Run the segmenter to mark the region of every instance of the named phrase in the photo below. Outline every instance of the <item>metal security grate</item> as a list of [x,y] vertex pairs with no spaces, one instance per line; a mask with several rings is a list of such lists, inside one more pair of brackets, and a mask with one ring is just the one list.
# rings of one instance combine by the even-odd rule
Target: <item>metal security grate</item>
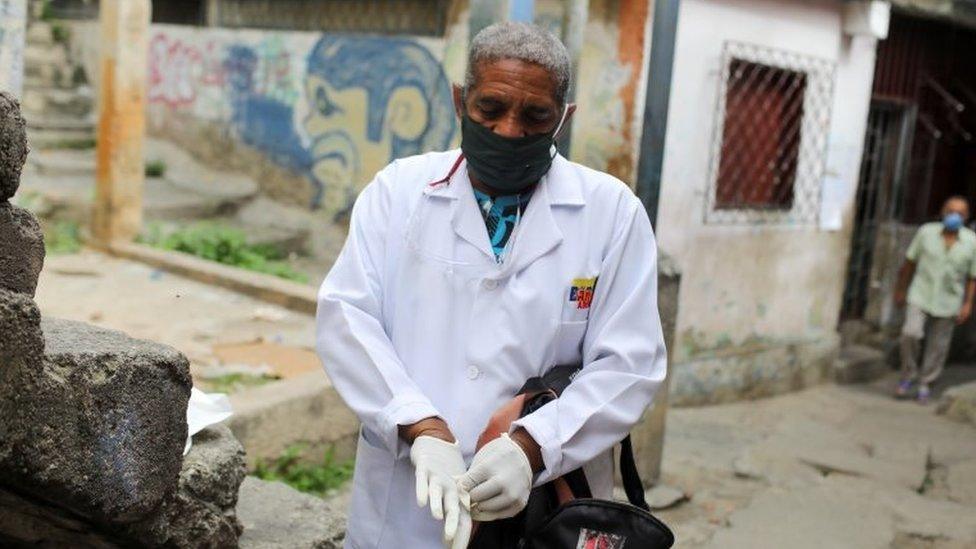
[[352,32],[438,36],[444,34],[449,6],[449,0],[222,0],[217,4],[216,25],[226,27],[239,27],[337,32]]
[[821,184],[824,169],[832,99],[834,64],[829,61],[749,44],[727,42],[724,48],[709,180],[705,217],[706,223],[815,223],[818,219]]

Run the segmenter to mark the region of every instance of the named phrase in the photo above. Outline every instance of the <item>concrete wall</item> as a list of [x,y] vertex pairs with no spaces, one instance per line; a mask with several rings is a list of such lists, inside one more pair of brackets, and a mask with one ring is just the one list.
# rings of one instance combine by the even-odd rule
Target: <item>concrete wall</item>
[[576,101],[579,108],[574,118],[570,156],[572,160],[611,174],[634,186],[643,112],[646,63],[649,42],[649,15],[653,10],[653,0],[589,0],[588,10],[578,63]]
[[[740,0],[684,0],[680,11],[666,151],[657,231],[661,247],[671,253],[683,273],[672,383],[672,403],[700,403],[767,394],[797,387],[819,379],[837,344],[836,327],[850,242],[853,204],[870,96],[876,43],[873,38],[846,38],[841,31],[841,2],[827,0],[805,1]],[[757,44],[831,60],[836,66],[825,175],[841,182],[842,229],[828,232],[815,225],[707,224],[703,222],[719,83],[723,43],[728,40]]]
[[27,15],[26,6],[26,0],[0,0],[0,90],[11,91],[15,96],[20,97],[23,90],[25,33]]

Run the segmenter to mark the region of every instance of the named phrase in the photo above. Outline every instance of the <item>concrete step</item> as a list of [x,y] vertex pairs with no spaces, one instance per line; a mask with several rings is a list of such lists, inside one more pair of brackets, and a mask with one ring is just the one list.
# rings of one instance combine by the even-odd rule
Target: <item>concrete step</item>
[[[222,217],[207,220],[213,222],[219,226],[237,230],[246,235],[246,240],[249,244],[271,246],[280,251],[287,256],[293,254],[299,255],[305,253],[310,233],[306,230],[298,230],[279,227],[257,226],[247,224],[235,217]],[[155,219],[159,225],[158,230],[164,235],[171,233],[195,219],[170,219]],[[227,208],[235,207],[230,203]]]
[[23,85],[25,90],[34,89],[44,89],[48,88],[65,89],[72,89],[74,86],[58,80],[50,79],[46,79],[36,74],[25,75]]
[[95,146],[95,136],[93,131],[84,129],[73,130],[67,129],[39,129],[28,127],[28,139],[32,150],[59,149],[94,150]]
[[28,156],[28,163],[37,174],[48,176],[93,176],[95,172],[95,157],[94,150],[61,150],[56,149],[37,151]]
[[89,115],[94,109],[95,99],[91,87],[82,86],[74,89],[66,89],[54,87],[38,88],[25,88],[23,96],[22,103],[25,112],[46,116],[56,116],[83,117]]
[[52,25],[45,21],[32,21],[28,24],[26,32],[25,40],[28,45],[42,47],[55,45],[52,30]]
[[49,116],[37,115],[33,116],[25,115],[28,129],[49,130],[80,131],[94,132],[95,126],[95,118],[91,115],[84,117]]
[[[244,528],[238,544],[241,549],[326,548],[340,547],[345,536],[346,526],[345,506],[331,504],[321,498],[300,492],[281,482],[268,482],[249,475],[241,485],[237,507],[237,516]],[[268,509],[275,509],[269,514]]]
[[214,170],[199,162],[188,152],[174,143],[165,140],[149,138],[145,142],[144,158],[147,162],[160,161],[165,165],[164,178],[174,185],[203,195],[238,201],[245,200],[255,196],[259,189],[257,182],[243,174]]
[[944,391],[939,401],[937,412],[957,421],[968,422],[976,426],[976,382],[971,382],[952,387]]
[[[38,173],[33,165],[23,174],[20,194],[30,197],[30,207],[42,220],[73,221],[84,224],[90,219],[94,196],[95,179],[93,174],[81,175],[54,175]],[[237,201],[201,195],[175,186],[163,179],[148,178],[143,189],[143,209],[146,220],[166,220],[183,222],[232,216],[240,205]]]
[[50,45],[43,45],[27,43],[23,51],[25,68],[34,65],[48,65],[64,67],[68,65],[68,57],[66,48],[62,44]]
[[833,365],[834,378],[837,383],[848,384],[869,382],[877,379],[884,375],[888,369],[884,352],[875,348],[863,345],[844,345]]

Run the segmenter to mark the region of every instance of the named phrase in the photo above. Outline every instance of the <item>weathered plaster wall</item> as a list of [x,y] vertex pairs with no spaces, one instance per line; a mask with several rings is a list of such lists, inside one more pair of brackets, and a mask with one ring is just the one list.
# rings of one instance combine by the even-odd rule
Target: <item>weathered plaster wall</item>
[[[660,207],[657,231],[661,247],[673,255],[683,274],[674,360],[673,402],[705,402],[777,392],[814,380],[821,373],[838,338],[835,333],[849,247],[853,203],[872,81],[875,45],[874,39],[844,37],[841,30],[840,3],[831,0],[774,2],[769,0],[684,0],[680,13]],[[837,63],[825,174],[843,180],[846,192],[842,230],[830,233],[815,226],[707,225],[703,223],[723,43],[728,40],[759,44],[833,60]]]
[[643,113],[643,87],[649,14],[653,7],[653,0],[589,0],[588,13],[578,67],[576,101],[578,109],[574,119],[570,156],[573,160],[598,170],[606,171],[633,186],[640,138],[640,120]]
[[26,0],[0,0],[0,89],[12,92],[15,96],[20,97],[23,88],[26,11]]

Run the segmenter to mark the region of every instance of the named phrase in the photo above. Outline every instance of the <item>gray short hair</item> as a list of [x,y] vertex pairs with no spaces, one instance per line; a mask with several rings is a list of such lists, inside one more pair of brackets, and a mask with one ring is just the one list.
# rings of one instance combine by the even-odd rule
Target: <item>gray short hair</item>
[[559,105],[565,104],[571,78],[570,55],[564,44],[552,33],[536,25],[519,22],[508,21],[494,24],[483,29],[472,40],[469,53],[464,88],[466,94],[476,83],[476,69],[478,64],[503,59],[514,59],[539,65],[548,71],[552,77],[556,86],[554,98]]

